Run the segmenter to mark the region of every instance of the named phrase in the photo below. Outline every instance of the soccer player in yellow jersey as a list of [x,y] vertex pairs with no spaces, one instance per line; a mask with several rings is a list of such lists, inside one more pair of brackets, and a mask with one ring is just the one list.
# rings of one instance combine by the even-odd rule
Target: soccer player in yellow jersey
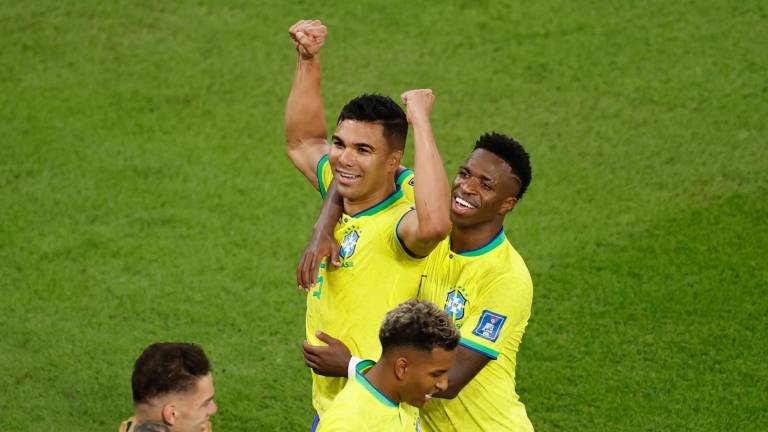
[[[407,299],[415,298],[426,255],[450,232],[449,191],[446,176],[434,139],[429,118],[434,98],[431,90],[411,90],[400,96],[408,109],[406,113],[390,98],[377,95],[364,95],[349,102],[342,110],[329,146],[320,91],[320,51],[328,30],[318,21],[299,21],[289,31],[298,52],[297,66],[285,113],[286,152],[295,166],[323,195],[330,189],[336,190],[342,198],[343,215],[337,218],[332,236],[341,244],[341,266],[323,268],[307,296],[306,329],[307,344],[318,345],[324,342],[316,335],[321,329],[332,333],[346,344],[355,355],[365,358],[378,358],[382,350],[376,335],[385,313]],[[415,189],[416,205],[405,201],[397,176],[410,122],[414,135],[414,179],[417,175],[420,181]],[[313,374],[313,406],[321,419],[325,410],[344,385],[346,379]]]
[[[421,410],[424,431],[478,431],[483,430],[532,431],[532,426],[515,390],[516,354],[529,317],[532,301],[532,282],[525,263],[506,238],[502,225],[505,215],[514,208],[532,180],[528,154],[516,140],[500,134],[492,133],[481,136],[472,152],[460,168],[453,182],[451,216],[453,227],[451,234],[429,255],[419,289],[418,297],[441,305],[454,319],[462,335],[455,365],[448,373],[449,383],[446,390],[436,394],[436,398]],[[325,334],[329,346],[309,349],[311,367],[329,375],[344,374],[349,355],[342,344]],[[324,206],[323,213],[333,214],[329,206]]]
[[319,422],[318,432],[398,431],[421,432],[418,409],[431,399],[432,394],[445,390],[447,385],[447,373],[454,360],[456,347],[459,341],[459,333],[448,315],[432,303],[413,299],[388,312],[379,332],[382,354],[378,362],[367,360],[357,363],[348,383]]

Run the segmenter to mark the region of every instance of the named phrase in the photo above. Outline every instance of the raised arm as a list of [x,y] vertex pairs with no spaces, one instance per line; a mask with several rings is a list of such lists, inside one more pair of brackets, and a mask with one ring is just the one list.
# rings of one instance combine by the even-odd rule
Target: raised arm
[[413,129],[414,137],[414,189],[416,210],[405,215],[399,225],[397,234],[409,250],[417,256],[426,256],[443,239],[449,234],[451,228],[450,215],[450,193],[448,180],[432,131],[430,116],[435,97],[430,89],[406,91],[401,97],[407,108],[407,118]]
[[321,90],[321,72],[319,52],[324,43],[327,33],[326,27],[318,20],[302,20],[290,27],[289,32],[297,51],[297,65],[291,90],[285,108],[285,117],[286,153],[296,168],[318,189],[318,181],[316,171],[317,162],[328,152],[327,134]]

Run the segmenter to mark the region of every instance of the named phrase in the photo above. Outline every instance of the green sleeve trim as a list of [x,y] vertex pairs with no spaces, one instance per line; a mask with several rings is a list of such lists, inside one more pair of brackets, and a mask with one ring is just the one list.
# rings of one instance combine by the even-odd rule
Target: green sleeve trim
[[323,171],[326,163],[328,163],[328,156],[326,153],[318,162],[316,168],[316,173],[318,185],[318,188],[322,198],[325,199],[326,193],[327,195],[327,190],[325,185],[323,181]]
[[413,174],[412,170],[408,168],[406,168],[399,174],[396,180],[396,184],[402,186],[402,185],[404,181],[408,176]]
[[400,224],[405,216],[416,209],[412,208],[402,215],[396,224],[394,234],[398,244],[400,248],[405,254],[411,258],[418,260],[424,259],[426,257],[419,256],[414,253],[408,248],[404,242],[399,236],[398,232]]
[[492,349],[486,347],[463,337],[461,337],[459,344],[464,347],[477,352],[491,358],[491,359],[496,360],[500,354],[498,352]]

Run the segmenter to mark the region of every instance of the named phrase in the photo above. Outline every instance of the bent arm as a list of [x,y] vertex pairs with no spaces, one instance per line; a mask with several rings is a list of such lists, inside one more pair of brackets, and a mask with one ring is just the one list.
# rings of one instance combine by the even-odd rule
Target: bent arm
[[[419,256],[427,256],[439,242],[449,234],[451,228],[450,215],[450,192],[447,176],[433,134],[428,112],[414,111],[410,118],[414,133],[414,174],[415,212],[411,212],[405,215],[398,228],[398,236],[410,251]],[[409,116],[411,111],[409,105]]]
[[343,212],[343,201],[341,195],[337,192],[336,183],[332,181],[323,202],[320,214],[313,227],[312,235],[302,255],[297,271],[297,284],[307,292],[315,284],[319,271],[319,267],[323,258],[328,257],[328,266],[333,265],[337,267],[340,265],[339,254],[339,246],[334,236],[334,229]]
[[439,392],[433,396],[446,399],[454,399],[464,387],[467,384],[476,376],[492,358],[458,345],[456,358],[452,367],[448,372],[448,385],[445,391]]

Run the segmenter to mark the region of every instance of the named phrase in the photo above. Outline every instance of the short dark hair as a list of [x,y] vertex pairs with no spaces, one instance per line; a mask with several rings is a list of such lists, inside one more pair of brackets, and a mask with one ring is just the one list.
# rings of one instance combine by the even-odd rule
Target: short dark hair
[[527,189],[532,179],[532,169],[530,163],[529,155],[521,144],[513,138],[494,132],[483,134],[476,142],[474,149],[482,149],[493,153],[504,160],[510,167],[512,171],[519,179],[521,184],[516,198],[521,199],[524,193]]
[[211,372],[211,365],[202,348],[195,344],[189,343],[154,343],[146,348],[135,362],[132,378],[133,403],[144,403],[156,397],[171,393],[185,392],[194,388],[198,380]]
[[380,330],[379,336],[383,354],[394,348],[408,346],[424,351],[430,352],[437,347],[442,348],[448,351],[453,350],[458,345],[460,336],[450,316],[431,302],[415,299],[411,299],[401,304],[396,308],[387,313]]
[[349,101],[342,109],[337,121],[337,124],[345,120],[351,120],[363,122],[382,124],[383,128],[383,135],[393,150],[404,150],[408,129],[408,124],[406,115],[402,108],[390,98],[377,94],[364,94]]

